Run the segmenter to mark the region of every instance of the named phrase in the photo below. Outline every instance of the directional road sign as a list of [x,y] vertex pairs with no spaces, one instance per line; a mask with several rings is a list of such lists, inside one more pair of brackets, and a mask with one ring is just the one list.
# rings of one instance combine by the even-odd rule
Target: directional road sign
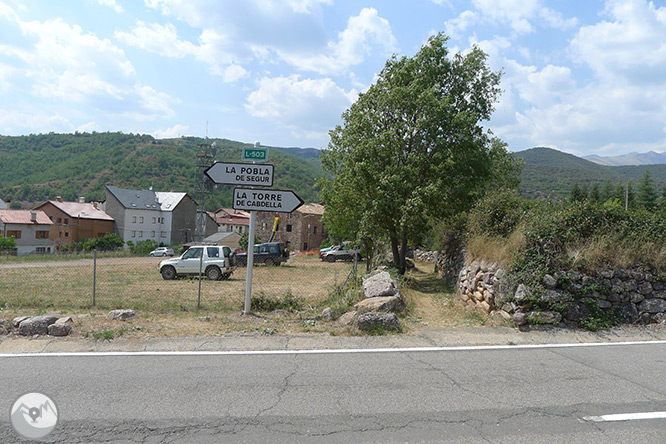
[[212,166],[205,170],[205,174],[216,184],[259,186],[269,187],[273,185],[273,176],[274,166],[269,164],[255,165],[249,164],[216,162]]
[[235,188],[234,192],[232,209],[248,211],[261,211],[272,212],[289,213],[300,207],[304,202],[301,198],[292,191],[282,190],[263,190],[253,189]]
[[268,148],[255,146],[251,148],[247,147],[244,147],[242,153],[242,160],[246,161],[263,162],[267,161],[268,157]]

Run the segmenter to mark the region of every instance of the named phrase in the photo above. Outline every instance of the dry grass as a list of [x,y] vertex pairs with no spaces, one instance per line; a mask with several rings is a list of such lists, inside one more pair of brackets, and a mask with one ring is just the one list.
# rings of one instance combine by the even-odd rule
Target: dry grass
[[524,237],[521,229],[514,231],[508,239],[499,238],[493,237],[481,236],[470,239],[467,246],[468,253],[471,259],[476,260],[485,260],[506,266],[514,261],[516,256],[524,242]]
[[567,248],[567,256],[573,265],[582,269],[591,270],[605,266],[625,268],[630,268],[640,264],[648,265],[657,270],[666,268],[666,246],[660,243],[650,242],[631,242],[620,239],[611,239],[604,237],[591,239],[584,244]]

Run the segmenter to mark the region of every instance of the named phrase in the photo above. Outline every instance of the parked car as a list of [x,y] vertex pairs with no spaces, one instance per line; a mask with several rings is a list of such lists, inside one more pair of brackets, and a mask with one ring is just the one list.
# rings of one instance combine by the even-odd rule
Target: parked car
[[334,262],[338,260],[352,260],[356,259],[359,260],[362,258],[359,250],[351,248],[346,244],[342,245],[337,245],[333,247],[329,250],[320,255],[320,260],[327,262]]
[[[289,259],[290,255],[289,251],[284,243],[272,242],[274,243],[265,243],[254,245],[254,263],[263,263],[267,265],[271,265],[278,266]],[[248,257],[246,252],[237,253],[237,258],[239,266],[246,266]]]
[[236,262],[235,251],[227,246],[192,246],[179,257],[163,260],[159,263],[158,268],[164,280],[169,280],[188,275],[198,275],[201,271],[209,280],[223,280],[228,279],[236,268]]
[[319,250],[319,254],[320,260],[324,255],[324,254],[336,247],[339,247],[339,245],[333,245],[326,248],[323,248]]
[[149,253],[149,256],[157,256],[161,257],[168,256],[174,256],[174,251],[172,248],[164,247],[159,247]]

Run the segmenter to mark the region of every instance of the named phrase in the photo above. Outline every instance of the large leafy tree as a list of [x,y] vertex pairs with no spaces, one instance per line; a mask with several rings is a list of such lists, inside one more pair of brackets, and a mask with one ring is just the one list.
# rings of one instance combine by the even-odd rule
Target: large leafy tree
[[490,181],[496,181],[498,186],[516,186],[520,165],[508,154],[504,143],[489,136],[479,123],[489,119],[499,93],[500,73],[491,71],[486,62],[486,55],[476,47],[467,53],[450,55],[446,45],[448,39],[441,33],[430,38],[415,56],[389,59],[373,85],[342,115],[343,123],[330,132],[331,139],[327,150],[322,153],[322,165],[333,177],[320,183],[326,207],[325,221],[331,234],[370,245],[380,237],[390,240],[395,266],[401,274],[405,271],[405,254],[409,242],[419,237],[433,220],[447,218],[468,207]]

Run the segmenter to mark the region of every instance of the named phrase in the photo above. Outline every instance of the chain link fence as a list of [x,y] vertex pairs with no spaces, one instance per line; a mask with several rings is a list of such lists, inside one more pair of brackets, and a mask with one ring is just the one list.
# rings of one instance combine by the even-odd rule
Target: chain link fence
[[[94,308],[101,309],[131,308],[140,311],[168,313],[178,311],[206,310],[224,312],[238,312],[243,310],[246,282],[246,267],[238,266],[227,280],[208,280],[205,275],[168,280],[164,280],[158,269],[159,263],[165,258],[128,256],[120,253],[101,253],[20,257],[0,257],[0,308],[21,309],[28,308],[46,311],[74,311]],[[253,267],[252,292],[253,307],[274,304],[280,309],[280,301],[296,301],[305,309],[317,309],[324,306],[329,295],[356,274],[356,263],[352,261],[323,262],[315,252],[303,253],[292,253],[288,261],[278,266],[258,264]]]

